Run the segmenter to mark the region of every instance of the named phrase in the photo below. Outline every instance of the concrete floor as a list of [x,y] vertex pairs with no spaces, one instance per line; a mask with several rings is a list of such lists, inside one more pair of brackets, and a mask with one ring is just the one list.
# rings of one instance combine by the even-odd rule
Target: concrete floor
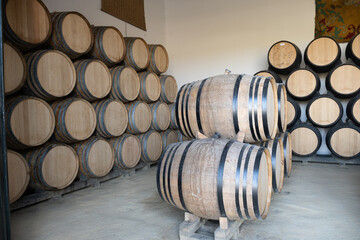
[[[57,239],[61,240],[124,239],[179,239],[178,226],[183,220],[183,212],[163,202],[157,194],[155,177],[156,173],[156,167],[141,171],[130,177],[114,179],[104,183],[98,188],[89,188],[65,195],[62,199],[43,202],[11,213],[12,235],[14,240],[50,240]],[[360,239],[360,166],[350,166],[342,167],[338,165],[307,163],[309,164],[294,163],[292,176],[285,180],[283,192],[273,196],[270,211],[266,221],[244,222],[240,229],[241,239],[328,239]]]

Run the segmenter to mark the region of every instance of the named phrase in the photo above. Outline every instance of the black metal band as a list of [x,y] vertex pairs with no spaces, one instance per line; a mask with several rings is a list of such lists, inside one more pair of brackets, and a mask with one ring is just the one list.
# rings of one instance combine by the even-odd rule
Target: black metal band
[[240,175],[241,165],[244,153],[247,145],[244,145],[241,150],[238,158],[236,174],[235,187],[235,200],[237,212],[240,219],[242,219],[244,218],[241,213],[240,205],[239,200],[239,191],[240,179]]
[[252,199],[254,211],[256,218],[259,219],[261,218],[261,214],[259,209],[258,196],[258,186],[259,170],[261,159],[263,153],[265,149],[266,148],[261,147],[258,151],[256,155],[255,162],[253,170],[252,189]]
[[[167,148],[166,150],[164,150],[158,162],[157,174],[156,175],[157,189],[159,194],[161,198],[161,199],[165,201],[163,196],[161,192],[160,183],[160,170],[163,162],[163,158],[166,152],[167,152]],[[115,140],[113,146],[117,153],[117,147],[115,147],[115,142],[118,140]]]
[[[187,93],[186,100],[185,110],[186,120],[187,125],[188,129],[189,137],[195,138],[194,134],[192,132],[189,120],[188,109],[189,98],[191,90],[194,84],[195,83],[192,83],[189,88]],[[185,128],[185,125],[184,126]]]
[[276,137],[273,141],[272,150],[271,148],[271,153],[272,171],[272,186],[275,192],[279,192],[278,191],[276,180],[276,150],[278,143],[279,139],[277,138]]
[[168,153],[164,163],[162,178],[162,180],[164,195],[166,199],[166,201],[170,204],[169,198],[167,193],[166,190],[165,177],[166,169],[168,165],[169,156],[171,155],[175,147],[175,145],[170,147],[172,148],[169,151],[168,149]]
[[[183,129],[185,134],[182,134],[188,137],[191,137],[187,130],[185,120],[185,112],[184,110],[185,104],[184,100],[185,102],[186,95],[185,95],[189,88],[191,84],[190,84],[186,86],[182,97],[181,108],[182,117]],[[179,127],[181,130],[180,124]]]
[[254,100],[254,110],[255,128],[258,140],[262,139],[261,136],[259,127],[258,118],[258,94],[259,86],[261,81],[261,77],[259,77],[256,81],[255,89]]
[[271,139],[271,135],[270,135],[268,123],[267,118],[267,94],[269,85],[271,78],[266,78],[264,84],[263,88],[262,101],[262,117],[264,130],[265,136],[267,139]]
[[185,135],[182,130],[180,126],[180,119],[179,119],[180,117],[178,112],[179,108],[179,100],[181,92],[186,85],[183,85],[180,89],[177,94],[175,105],[175,116],[178,127],[182,135]]
[[171,187],[170,183],[171,177],[171,170],[173,161],[175,154],[180,146],[181,146],[181,143],[177,145],[172,155],[169,163],[168,173],[167,177],[168,176],[167,180],[168,184],[168,187],[169,197],[173,205],[173,206],[177,206],[176,205],[173,198],[171,191]]
[[200,85],[198,91],[196,99],[196,117],[197,121],[198,129],[200,133],[204,134],[201,123],[200,106],[201,94],[203,87],[205,83],[208,79],[209,78],[202,80]]
[[247,184],[247,174],[248,166],[250,158],[252,151],[253,150],[255,146],[251,146],[248,151],[246,157],[244,165],[243,176],[242,183],[243,199],[243,203],[245,215],[244,217],[245,217],[248,219],[250,219],[250,216],[248,211],[247,202],[247,196],[246,192]]
[[283,125],[281,118],[281,90],[283,86],[284,85],[279,85],[277,90],[278,102],[278,128],[280,132],[284,132],[283,128],[282,127],[282,123]]
[[233,105],[232,103],[233,111],[233,121],[235,133],[236,134],[240,131],[238,123],[238,98],[240,83],[243,76],[244,75],[239,75],[237,79],[236,80],[233,93]]
[[287,143],[288,133],[286,133],[288,132],[284,133],[283,143],[284,153],[284,167],[285,171],[284,172],[286,176],[288,176],[287,167],[286,159],[288,158],[286,158],[287,154]]
[[250,84],[249,95],[248,110],[249,108],[249,126],[252,137],[256,142],[257,138],[255,136],[252,120],[252,115],[253,103],[252,105],[253,91],[254,83],[257,78],[255,77],[253,77]]

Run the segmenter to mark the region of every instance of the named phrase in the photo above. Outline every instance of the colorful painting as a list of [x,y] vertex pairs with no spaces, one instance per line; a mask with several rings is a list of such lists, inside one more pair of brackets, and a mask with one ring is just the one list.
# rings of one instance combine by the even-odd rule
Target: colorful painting
[[329,36],[333,38],[338,42],[341,43],[350,41],[356,34],[360,32],[360,0],[316,0],[316,7],[315,30],[315,38],[323,36]]

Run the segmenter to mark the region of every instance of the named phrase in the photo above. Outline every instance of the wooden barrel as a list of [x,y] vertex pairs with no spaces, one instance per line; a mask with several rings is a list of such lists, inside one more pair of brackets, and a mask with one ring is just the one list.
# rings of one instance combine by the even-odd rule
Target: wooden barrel
[[87,59],[85,60],[80,60],[75,62],[74,64],[76,71],[76,86],[75,88],[76,96],[83,98],[89,101],[92,101],[106,97],[109,93],[111,89],[112,83],[112,79],[109,70],[106,65],[102,62],[98,60]]
[[95,102],[93,102],[92,105],[95,109],[97,122],[96,125],[96,133],[102,137],[107,138],[113,137],[117,137],[124,133],[127,127],[128,123],[128,113],[126,108],[124,104],[118,100],[112,99],[105,99]]
[[169,146],[165,151],[158,165],[157,178],[157,186],[159,194],[164,201],[180,209],[194,214],[200,217],[217,220],[221,217],[226,217],[230,220],[248,220],[265,219],[268,213],[271,199],[272,185],[272,179],[271,160],[269,151],[265,148],[242,143],[233,140],[221,139],[204,139],[180,143],[176,143]]
[[96,114],[91,104],[87,101],[83,99],[77,98],[70,98],[68,99],[62,100],[54,102],[51,105],[54,111],[56,118],[56,125],[55,129],[54,134],[56,140],[62,142],[71,143],[84,140],[90,137],[94,131],[96,127]]
[[164,46],[159,44],[152,44],[148,45],[149,49],[150,59],[148,70],[153,72],[157,74],[160,74],[166,72],[168,68],[169,62],[168,54]]
[[125,65],[133,68],[137,71],[141,71],[146,69],[149,66],[150,62],[150,57],[149,48],[145,40],[141,38],[131,37],[127,37],[125,38],[126,48],[126,56],[124,60]]
[[55,125],[55,118],[54,113],[48,103],[39,98],[27,96],[18,96],[7,100],[6,105],[6,110],[5,114],[6,118],[6,135],[8,147],[15,149],[25,149],[25,148],[38,146],[46,142],[50,138],[54,131]]
[[178,132],[178,142],[182,142],[191,140],[193,138],[190,138],[186,136],[184,136],[180,131],[176,131]]
[[21,89],[24,84],[26,80],[27,74],[27,68],[24,56],[15,46],[8,42],[4,42],[3,46],[4,56],[4,91],[5,95],[11,94]]
[[348,64],[343,64],[336,67],[330,71],[326,77],[326,81],[325,82],[327,90],[333,93],[336,97],[344,99],[354,97],[360,92],[360,67],[353,64],[347,63]]
[[141,144],[139,140],[136,136],[128,134],[123,134],[123,135],[117,138],[113,138],[109,140],[111,143],[114,149],[115,153],[115,166],[122,169],[129,169],[133,168],[139,163],[141,155]]
[[74,11],[69,12],[54,12],[51,14],[52,22],[52,34],[49,40],[50,45],[55,49],[66,53],[69,57],[73,59],[85,54],[91,50],[93,46],[94,40],[93,32],[89,22],[83,15]]
[[277,85],[277,89],[278,107],[278,132],[282,133],[286,131],[287,127],[287,97],[285,85],[281,83]]
[[300,50],[295,44],[288,41],[280,41],[272,45],[268,52],[267,58],[268,60],[269,68],[273,71],[279,74],[288,74],[293,70],[299,67],[301,63],[302,57],[301,51]]
[[159,76],[161,87],[161,89],[160,100],[166,103],[174,103],[176,99],[177,92],[178,90],[177,83],[174,77],[170,75],[161,75]]
[[22,196],[26,189],[29,183],[30,177],[30,170],[27,162],[22,155],[16,152],[11,150],[7,150],[7,166],[8,176],[9,198],[9,202],[12,203],[19,199]]
[[149,131],[143,134],[137,135],[140,141],[141,145],[141,160],[146,163],[152,163],[158,161],[161,155],[163,147],[162,144],[162,139],[161,135],[157,132],[153,130],[149,130]]
[[147,131],[150,128],[151,124],[151,110],[149,106],[145,102],[139,101],[134,101],[136,102],[132,102],[125,105],[128,111],[129,120],[126,132],[134,134],[143,133]]
[[322,142],[322,138],[319,130],[311,124],[307,123],[297,122],[289,131],[291,134],[292,150],[295,155],[306,157],[306,156],[310,156],[316,153],[320,147]]
[[138,98],[138,99],[148,103],[150,103],[158,100],[160,96],[161,92],[161,87],[159,78],[155,73],[149,72],[142,72],[138,74],[140,82],[140,92]]
[[275,193],[276,192],[281,192],[283,186],[284,176],[284,152],[283,143],[280,138],[275,137],[275,139],[259,143],[261,144],[259,145],[268,149],[271,157],[272,169],[272,187]]
[[157,131],[162,131],[166,130],[169,126],[170,122],[170,111],[168,105],[165,103],[159,101],[148,105],[149,106],[151,110],[151,118],[152,116],[151,124],[151,128]]
[[310,69],[301,68],[292,72],[288,77],[285,84],[286,86],[287,93],[294,99],[300,101],[305,101],[311,99],[320,89],[320,79],[318,75]]
[[46,100],[52,100],[56,98],[64,97],[71,93],[75,86],[76,82],[76,72],[73,64],[71,60],[63,53],[59,51],[53,50],[40,50],[33,53],[26,55],[26,58],[29,74],[28,73],[27,83],[32,93],[36,96],[42,98]]
[[304,59],[305,63],[309,66],[315,71],[319,73],[323,73],[329,71],[334,67],[341,62],[341,50],[339,45],[332,37],[322,36],[311,41],[306,48],[304,55]]
[[245,142],[253,142],[275,138],[277,130],[278,112],[277,94],[276,85],[274,79],[257,76],[227,74],[208,78],[203,80],[187,84],[182,86],[178,93],[176,104],[176,116],[179,128],[184,136],[195,138],[197,131],[209,137],[219,134],[223,138],[235,138],[238,132],[245,132]]
[[178,127],[175,114],[176,114],[175,111],[175,106],[176,104],[174,103],[172,104],[167,105],[169,106],[170,114],[170,122],[169,127],[174,130],[177,130],[178,128]]
[[360,128],[353,125],[349,123],[339,123],[330,129],[326,135],[326,144],[328,148],[332,153],[334,155],[340,158],[345,159],[359,159],[360,155]]
[[286,102],[287,108],[287,126],[288,128],[292,127],[295,123],[299,121],[301,116],[301,109],[298,103],[289,97],[287,99],[287,104]]
[[46,6],[39,0],[8,0],[5,4],[5,8],[3,8],[5,17],[4,18],[4,33],[6,37],[24,51],[41,45],[47,41],[51,34],[52,30],[51,18],[48,10]]
[[282,141],[284,152],[284,176],[289,177],[290,177],[291,172],[292,168],[292,149],[291,134],[288,132],[284,132],[286,133],[281,133],[276,136]]
[[346,110],[347,116],[347,117],[353,121],[355,125],[360,126],[360,95],[356,96],[358,97],[355,97],[348,102]]
[[96,137],[92,137],[87,140],[76,144],[73,146],[78,156],[79,162],[79,169],[82,175],[92,178],[101,177],[106,175],[110,172],[113,167],[115,158],[114,150],[112,146],[106,139]]
[[162,142],[163,148],[165,151],[165,148],[169,145],[173,143],[178,142],[178,132],[174,130],[169,129],[160,133],[162,137]]
[[125,46],[125,42],[123,36],[120,31],[116,28],[111,26],[103,26],[99,27],[93,27],[94,37],[94,47],[90,53],[94,58],[102,61],[108,66],[112,66],[119,63],[124,59],[126,52]]
[[35,150],[32,150],[26,153],[25,156],[30,166],[30,174],[31,178],[30,185],[33,188],[38,188],[47,190],[58,189],[63,189],[70,185],[78,174],[79,164],[78,156],[77,155],[73,148],[67,145],[59,143],[52,143]]
[[350,42],[347,43],[345,54],[347,59],[351,58],[350,59],[357,65],[360,66],[360,33],[359,33],[354,37],[352,38]]
[[314,126],[325,128],[330,127],[334,125],[342,118],[343,112],[343,108],[341,103],[339,100],[328,94],[323,94],[315,97],[307,104],[306,111],[307,118]]
[[111,68],[110,71],[112,78],[112,86],[110,94],[110,97],[113,98],[118,99],[125,103],[127,102],[134,101],[138,96],[140,92],[140,82],[139,77],[137,73],[133,68],[125,66],[116,66],[118,67]]
[[283,82],[280,76],[276,73],[272,71],[268,70],[264,70],[260,71],[254,74],[256,76],[270,77],[274,78],[275,82],[278,83],[283,83]]

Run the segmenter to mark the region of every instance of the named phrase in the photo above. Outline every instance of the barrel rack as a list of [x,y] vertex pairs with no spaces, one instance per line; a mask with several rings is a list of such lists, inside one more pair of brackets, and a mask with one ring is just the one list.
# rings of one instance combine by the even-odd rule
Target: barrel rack
[[322,163],[335,164],[339,164],[340,166],[353,165],[360,165],[360,159],[358,159],[356,158],[347,160],[341,159],[333,155],[316,155],[308,157],[293,156],[292,162],[302,162],[303,164],[308,163]]

